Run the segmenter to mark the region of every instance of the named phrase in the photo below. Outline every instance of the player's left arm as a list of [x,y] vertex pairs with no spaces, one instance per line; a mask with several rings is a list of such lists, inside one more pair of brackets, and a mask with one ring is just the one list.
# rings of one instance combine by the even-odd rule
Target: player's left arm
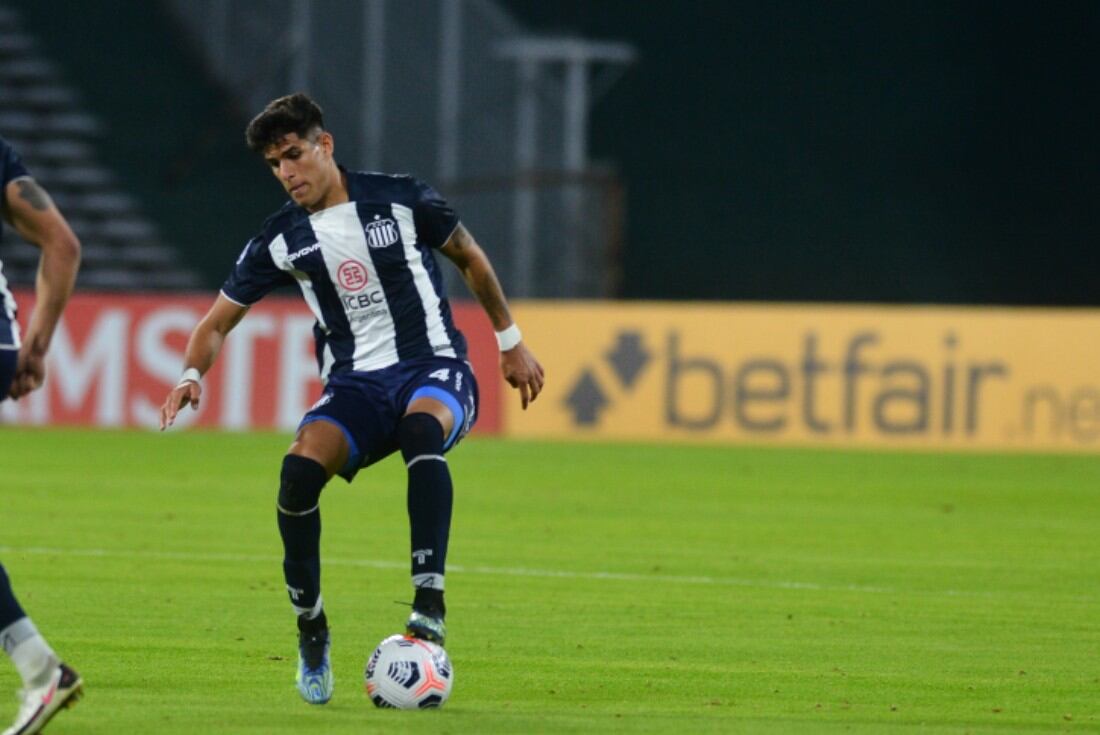
[[[488,257],[465,227],[460,222],[439,251],[457,266],[470,290],[478,300],[489,318],[495,331],[506,339],[511,335],[518,335],[518,330],[511,315],[501,286]],[[519,390],[523,409],[540,394],[544,384],[544,369],[521,338],[517,343],[501,351],[501,367],[504,377],[511,386]]]
[[36,280],[36,302],[18,358],[16,373],[10,392],[11,397],[17,399],[39,387],[45,378],[45,357],[61,314],[73,290],[80,261],[80,242],[45,190],[30,177],[22,177],[9,182],[4,190],[2,200],[4,217],[24,239],[40,248],[41,254]]

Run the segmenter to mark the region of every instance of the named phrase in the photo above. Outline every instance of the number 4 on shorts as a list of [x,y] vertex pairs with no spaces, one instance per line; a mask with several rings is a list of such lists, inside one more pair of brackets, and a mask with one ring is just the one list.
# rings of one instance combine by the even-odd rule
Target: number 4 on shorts
[[429,378],[433,378],[442,382],[447,382],[449,379],[450,368],[442,368],[429,374]]

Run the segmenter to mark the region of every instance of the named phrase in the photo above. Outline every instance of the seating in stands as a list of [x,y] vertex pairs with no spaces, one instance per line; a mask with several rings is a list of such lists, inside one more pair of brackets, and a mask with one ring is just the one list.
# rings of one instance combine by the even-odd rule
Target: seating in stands
[[[182,262],[177,250],[164,242],[155,223],[143,215],[141,205],[119,185],[119,177],[97,159],[96,144],[102,130],[98,119],[81,108],[79,94],[65,82],[58,66],[45,56],[33,37],[23,30],[17,12],[0,5],[0,134],[15,146],[36,179],[48,190],[84,245],[82,269],[77,284],[82,288],[141,290],[198,288],[202,283],[199,274]],[[14,286],[30,286],[34,283],[40,251],[22,241],[10,227],[0,245],[0,256],[6,278]]]

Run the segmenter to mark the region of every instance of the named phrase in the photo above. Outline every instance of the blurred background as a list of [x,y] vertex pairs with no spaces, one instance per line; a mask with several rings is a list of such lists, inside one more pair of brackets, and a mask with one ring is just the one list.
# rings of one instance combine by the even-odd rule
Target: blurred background
[[[202,379],[202,401],[159,434],[160,406],[181,377],[188,340],[244,246],[287,195],[243,140],[246,123],[272,98],[303,90],[319,100],[346,167],[412,173],[443,192],[492,258],[525,341],[545,368],[546,387],[527,411],[503,378],[494,330],[450,265],[441,263],[480,389],[474,433],[448,460],[456,482],[452,599],[459,700],[435,732],[904,732],[1100,732],[1100,134],[1100,0],[0,0],[0,127],[63,210],[83,244],[83,269],[49,349],[45,385],[19,401],[0,400],[0,553],[39,624],[89,680],[90,699],[51,733],[348,733],[371,729],[343,688],[323,723],[289,694],[292,661],[271,509],[281,457],[303,415],[321,399],[312,313],[294,289],[252,306]],[[336,669],[355,672],[406,594],[406,469],[396,453],[345,489],[325,492],[325,576],[333,585]],[[40,251],[5,229],[0,256],[26,326]],[[15,686],[14,672],[0,664],[0,690]]]
[[[1100,5],[1093,2],[778,3],[484,0],[53,0],[0,1],[0,128],[58,202],[86,246],[81,288],[214,290],[221,283],[240,247],[284,200],[281,190],[243,145],[243,126],[270,98],[303,89],[322,103],[342,161],[349,167],[414,173],[445,193],[492,256],[512,297],[1078,305],[1100,304],[1094,252],[1100,239],[1100,96],[1097,51]],[[5,273],[14,285],[31,285],[38,252],[9,234],[0,246]]]

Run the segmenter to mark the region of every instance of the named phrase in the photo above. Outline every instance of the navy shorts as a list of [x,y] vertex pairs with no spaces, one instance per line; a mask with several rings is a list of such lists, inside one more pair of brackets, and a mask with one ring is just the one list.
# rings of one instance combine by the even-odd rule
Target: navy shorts
[[0,348],[0,403],[7,398],[17,365],[18,351],[14,349],[8,349]]
[[19,327],[17,323],[7,318],[4,312],[0,310],[0,350],[9,349],[16,350],[20,347],[19,332]]
[[398,424],[412,400],[423,397],[434,398],[448,406],[454,417],[453,428],[443,444],[446,452],[470,431],[476,420],[479,403],[478,387],[471,366],[465,361],[447,357],[432,357],[408,361],[381,370],[342,373],[330,377],[321,397],[304,416],[298,428],[318,420],[330,421],[341,429],[349,445],[349,458],[338,474],[350,482],[358,470],[379,461],[398,449]]

